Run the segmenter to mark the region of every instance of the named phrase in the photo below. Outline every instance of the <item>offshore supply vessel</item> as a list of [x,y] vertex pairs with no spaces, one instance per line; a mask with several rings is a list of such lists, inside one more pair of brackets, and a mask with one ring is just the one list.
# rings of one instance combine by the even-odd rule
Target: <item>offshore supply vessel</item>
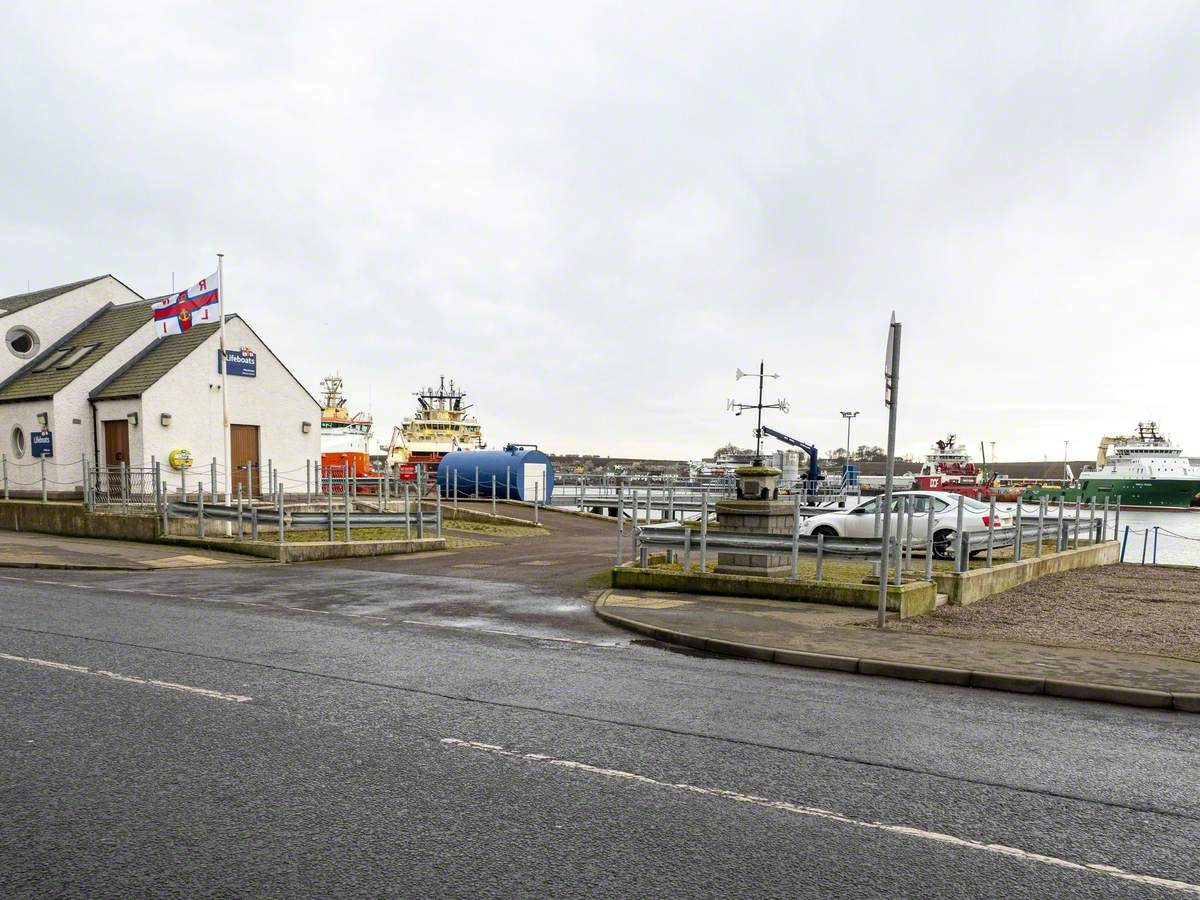
[[959,494],[978,500],[988,500],[995,495],[994,486],[982,467],[976,465],[964,446],[956,443],[956,435],[950,433],[946,439],[936,441],[926,458],[921,470],[915,477],[915,489],[926,491],[938,491]]
[[338,374],[325,377],[321,384],[323,403],[321,422],[321,460],[322,470],[330,474],[366,477],[373,475],[370,454],[373,424],[371,417],[361,412],[352,415],[349,411],[343,393],[343,380]]
[[1051,502],[1090,502],[1093,498],[1100,502],[1107,498],[1115,503],[1119,497],[1121,507],[1167,509],[1193,509],[1200,491],[1200,467],[1183,455],[1180,448],[1159,432],[1156,421],[1138,422],[1137,432],[1134,436],[1104,437],[1100,442],[1095,467],[1080,473],[1075,485],[1065,486],[1044,485],[1027,490],[1021,495],[1024,502],[1040,502],[1043,498]]
[[466,394],[451,380],[448,385],[443,375],[437,388],[429,387],[415,393],[418,403],[415,415],[404,419],[401,425],[394,427],[390,441],[385,450],[386,466],[423,464],[434,469],[443,456],[451,452],[484,449],[480,425],[474,417],[466,414],[471,406],[465,403]]

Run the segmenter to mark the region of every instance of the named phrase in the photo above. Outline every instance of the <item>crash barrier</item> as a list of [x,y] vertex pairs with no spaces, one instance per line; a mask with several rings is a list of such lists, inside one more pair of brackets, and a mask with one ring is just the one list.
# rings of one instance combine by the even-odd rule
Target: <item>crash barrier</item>
[[[704,573],[710,550],[756,555],[791,555],[792,578],[798,577],[799,556],[816,556],[816,581],[822,581],[825,554],[847,559],[879,560],[880,569],[899,586],[902,570],[912,571],[913,551],[925,551],[924,580],[933,581],[933,555],[954,556],[956,573],[966,572],[972,555],[986,552],[986,566],[991,568],[995,549],[1013,547],[1013,561],[1020,561],[1025,544],[1034,543],[1034,556],[1041,557],[1046,538],[1055,538],[1057,551],[1078,547],[1081,539],[1086,543],[1099,543],[1107,539],[1108,510],[1103,508],[1101,518],[1078,515],[1067,519],[1060,510],[1057,519],[1046,517],[1044,507],[1035,522],[1025,522],[1019,509],[1013,526],[997,527],[994,502],[986,531],[963,531],[964,498],[959,498],[956,526],[950,537],[939,539],[946,529],[936,527],[936,516],[932,508],[918,519],[908,497],[902,497],[898,516],[898,535],[889,535],[885,542],[876,523],[874,538],[857,538],[799,534],[800,518],[795,518],[792,534],[709,531],[707,515],[701,518],[697,529],[674,523],[634,527],[633,540],[634,559],[646,570],[651,547],[682,553],[685,573],[691,571],[692,550],[698,550],[700,571]],[[623,565],[624,543],[624,517],[618,517],[616,565]]]
[[349,508],[349,494],[345,495],[345,503],[335,508],[330,494],[326,511],[286,510],[281,489],[273,506],[246,504],[240,497],[235,506],[212,505],[204,503],[202,491],[197,502],[171,501],[161,504],[162,532],[168,534],[170,518],[195,519],[197,536],[204,538],[208,523],[215,521],[235,523],[236,534],[242,535],[248,526],[252,542],[258,540],[260,526],[275,529],[278,543],[286,543],[286,530],[327,530],[329,543],[339,539],[346,543],[351,542],[352,528],[405,528],[407,538],[423,538],[430,534],[442,537],[442,510],[439,502],[432,513],[413,508],[408,511],[357,511]]

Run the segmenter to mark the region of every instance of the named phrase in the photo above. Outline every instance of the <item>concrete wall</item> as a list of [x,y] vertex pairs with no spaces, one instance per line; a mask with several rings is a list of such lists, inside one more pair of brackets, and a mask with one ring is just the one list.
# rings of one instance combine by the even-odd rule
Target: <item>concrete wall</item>
[[[269,459],[276,468],[285,471],[285,488],[305,490],[305,462],[320,459],[320,405],[238,317],[227,319],[227,348],[252,348],[257,356],[257,377],[227,376],[231,424],[259,425],[260,459],[264,467]],[[217,358],[220,337],[214,334],[145,393],[137,405],[141,421],[138,431],[139,460],[148,466],[151,455],[164,463],[173,449],[189,449],[197,463],[187,476],[187,484],[210,480],[208,469],[214,456],[223,471],[222,409]],[[166,469],[168,484],[177,490],[179,483],[178,473]],[[168,427],[161,424],[161,413],[172,414]],[[307,435],[301,429],[305,420],[312,425]]]
[[989,596],[1056,572],[1117,563],[1119,556],[1119,544],[1115,540],[1099,544],[1023,560],[970,571],[962,574],[948,573],[935,574],[938,591],[947,595],[949,603],[953,605],[967,605]]
[[[612,569],[612,588],[621,588],[802,601],[877,609],[879,589],[877,585],[806,581],[740,575],[688,574],[657,570],[643,571],[639,568],[626,565]],[[902,619],[932,611],[936,603],[936,592],[931,582],[913,582],[898,587],[888,586],[886,603],[888,610],[899,612]]]
[[79,537],[94,537],[124,539],[138,541],[153,541],[157,538],[158,520],[154,515],[88,513],[81,504],[61,503],[48,503],[0,500],[0,529],[43,533]]
[[21,326],[29,329],[37,336],[39,346],[34,354],[23,357],[15,355],[9,348],[6,341],[0,345],[0,381],[8,378],[37,354],[51,346],[67,333],[109,302],[119,305],[143,299],[114,278],[107,276],[101,280],[42,302],[27,309],[0,316],[0,340],[4,339],[11,328]]

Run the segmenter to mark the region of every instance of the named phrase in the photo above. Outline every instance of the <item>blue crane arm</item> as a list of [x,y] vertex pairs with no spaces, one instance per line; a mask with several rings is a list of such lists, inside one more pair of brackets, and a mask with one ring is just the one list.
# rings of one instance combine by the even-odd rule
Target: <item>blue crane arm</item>
[[805,451],[809,457],[808,480],[812,482],[821,479],[818,462],[818,448],[775,430],[767,426],[761,426],[762,433],[775,438],[785,443],[799,448]]

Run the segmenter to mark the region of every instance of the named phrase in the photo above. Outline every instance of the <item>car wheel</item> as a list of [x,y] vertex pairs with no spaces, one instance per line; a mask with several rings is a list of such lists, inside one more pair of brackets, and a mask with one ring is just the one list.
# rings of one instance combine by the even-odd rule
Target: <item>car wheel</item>
[[835,529],[827,525],[821,525],[813,529],[812,536],[823,535],[827,537],[836,537],[837,533]]
[[955,555],[954,544],[957,532],[951,529],[943,529],[935,533],[934,538],[933,549],[935,557],[945,560],[954,559]]

